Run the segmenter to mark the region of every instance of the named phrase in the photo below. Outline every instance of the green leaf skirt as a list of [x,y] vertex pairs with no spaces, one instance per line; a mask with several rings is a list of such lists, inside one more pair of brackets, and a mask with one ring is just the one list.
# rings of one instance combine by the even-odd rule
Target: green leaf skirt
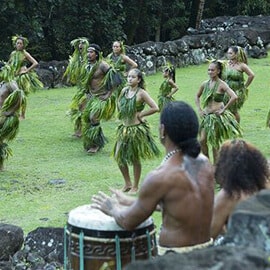
[[156,157],[160,156],[160,152],[154,139],[150,131],[149,123],[145,122],[137,125],[125,126],[122,124],[118,126],[116,135],[117,139],[113,150],[113,154],[115,159],[119,166],[128,165],[132,165],[135,161],[139,161],[142,159],[152,159]]

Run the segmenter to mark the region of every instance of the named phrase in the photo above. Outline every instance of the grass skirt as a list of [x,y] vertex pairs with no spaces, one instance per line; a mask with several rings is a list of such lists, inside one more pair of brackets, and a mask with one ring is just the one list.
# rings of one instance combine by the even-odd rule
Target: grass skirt
[[116,110],[116,97],[112,94],[111,97],[104,101],[99,99],[98,97],[91,97],[87,103],[86,107],[84,111],[83,116],[85,122],[90,121],[86,119],[91,117],[93,115],[95,119],[102,120],[106,120],[104,121],[110,120],[113,116]]
[[266,123],[266,127],[270,128],[270,111],[269,109],[267,116]]
[[31,92],[35,92],[43,88],[43,83],[40,81],[38,76],[36,72],[32,71],[31,72],[25,73],[20,75],[16,77],[16,81],[20,89],[22,89],[25,93],[27,95]]
[[4,168],[3,167],[4,161],[8,159],[10,155],[11,156],[12,156],[12,152],[11,148],[9,148],[8,144],[3,142],[0,142],[0,169]]
[[203,117],[200,127],[200,131],[204,130],[205,133],[207,138],[207,144],[210,145],[215,148],[218,149],[220,146],[225,140],[232,139],[239,137],[242,137],[242,130],[239,124],[236,120],[233,114],[229,111],[225,111],[222,115],[219,116],[215,114],[209,114]]
[[114,147],[113,152],[114,157],[119,166],[131,165],[136,161],[140,161],[140,159],[151,159],[156,157],[160,155],[160,152],[155,142],[153,137],[150,132],[150,128],[148,123],[144,122],[137,125],[128,126],[124,126],[123,124],[119,125],[117,129],[117,140]]
[[15,113],[14,115],[8,116],[1,116],[0,119],[0,141],[5,141],[3,140],[9,141],[15,138],[18,132],[19,128],[19,119],[17,115]]
[[158,106],[160,111],[162,111],[162,110],[166,104],[170,102],[176,100],[172,97],[168,97],[161,95],[159,95],[158,98]]
[[85,150],[89,150],[91,147],[95,147],[98,146],[100,150],[102,148],[103,148],[107,140],[104,135],[102,129],[100,125],[99,124],[94,126],[93,125],[89,125],[83,129],[83,145]]
[[11,149],[5,141],[9,141],[15,138],[18,132],[19,128],[19,119],[17,115],[15,114],[16,115],[6,116],[1,116],[0,119],[0,170],[1,168],[2,170],[4,161],[8,159],[12,155],[12,151]]
[[[233,113],[235,113],[240,110],[243,106],[248,97],[248,89],[243,88],[243,89],[236,90],[234,91],[235,93],[238,97],[238,98],[233,104],[229,105],[231,106],[227,109]],[[229,100],[229,96],[227,95],[225,95],[224,100],[224,104],[227,104]]]

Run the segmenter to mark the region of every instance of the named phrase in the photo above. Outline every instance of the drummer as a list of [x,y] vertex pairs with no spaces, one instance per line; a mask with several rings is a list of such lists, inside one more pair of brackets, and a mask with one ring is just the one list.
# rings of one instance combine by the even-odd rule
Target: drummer
[[124,194],[118,190],[112,190],[112,196],[109,196],[102,192],[100,192],[92,197],[92,207],[101,210],[106,214],[114,217],[117,223],[126,230],[132,230],[149,217],[150,217],[155,210],[162,210],[162,225],[159,237],[159,254],[162,255],[169,251],[184,252],[211,245],[210,232],[211,220],[213,208],[214,190],[214,185],[213,168],[209,161],[204,155],[200,153],[200,146],[197,139],[199,126],[196,114],[189,104],[181,101],[173,101],[168,104],[161,113],[159,130],[160,136],[160,140],[164,147],[166,154],[160,166],[149,173],[144,180],[138,194],[138,198],[132,198]]

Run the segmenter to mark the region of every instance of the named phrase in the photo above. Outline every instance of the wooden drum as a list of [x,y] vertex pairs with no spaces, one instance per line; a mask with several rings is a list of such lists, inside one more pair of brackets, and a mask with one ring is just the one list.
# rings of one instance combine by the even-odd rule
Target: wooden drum
[[132,231],[125,231],[118,225],[113,218],[96,209],[92,209],[90,205],[83,205],[70,211],[65,235],[67,239],[65,242],[67,246],[65,249],[67,254],[67,269],[80,270],[116,269],[121,270],[123,266],[133,261],[147,259],[157,255],[157,249],[155,233],[155,227],[152,218],[148,219]]

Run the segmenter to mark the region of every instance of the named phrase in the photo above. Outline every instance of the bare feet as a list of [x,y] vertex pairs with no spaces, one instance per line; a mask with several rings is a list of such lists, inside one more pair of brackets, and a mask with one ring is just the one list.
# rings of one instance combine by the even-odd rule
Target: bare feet
[[88,151],[87,149],[87,153],[97,153],[100,149],[100,147],[98,146],[94,146],[96,147],[91,147]]
[[122,188],[122,192],[129,192],[130,191],[132,187],[130,186],[125,186]]
[[80,132],[76,132],[71,136],[75,137],[80,138],[82,137],[82,133]]
[[128,194],[132,195],[136,195],[138,191],[138,188],[132,187],[128,192]]

